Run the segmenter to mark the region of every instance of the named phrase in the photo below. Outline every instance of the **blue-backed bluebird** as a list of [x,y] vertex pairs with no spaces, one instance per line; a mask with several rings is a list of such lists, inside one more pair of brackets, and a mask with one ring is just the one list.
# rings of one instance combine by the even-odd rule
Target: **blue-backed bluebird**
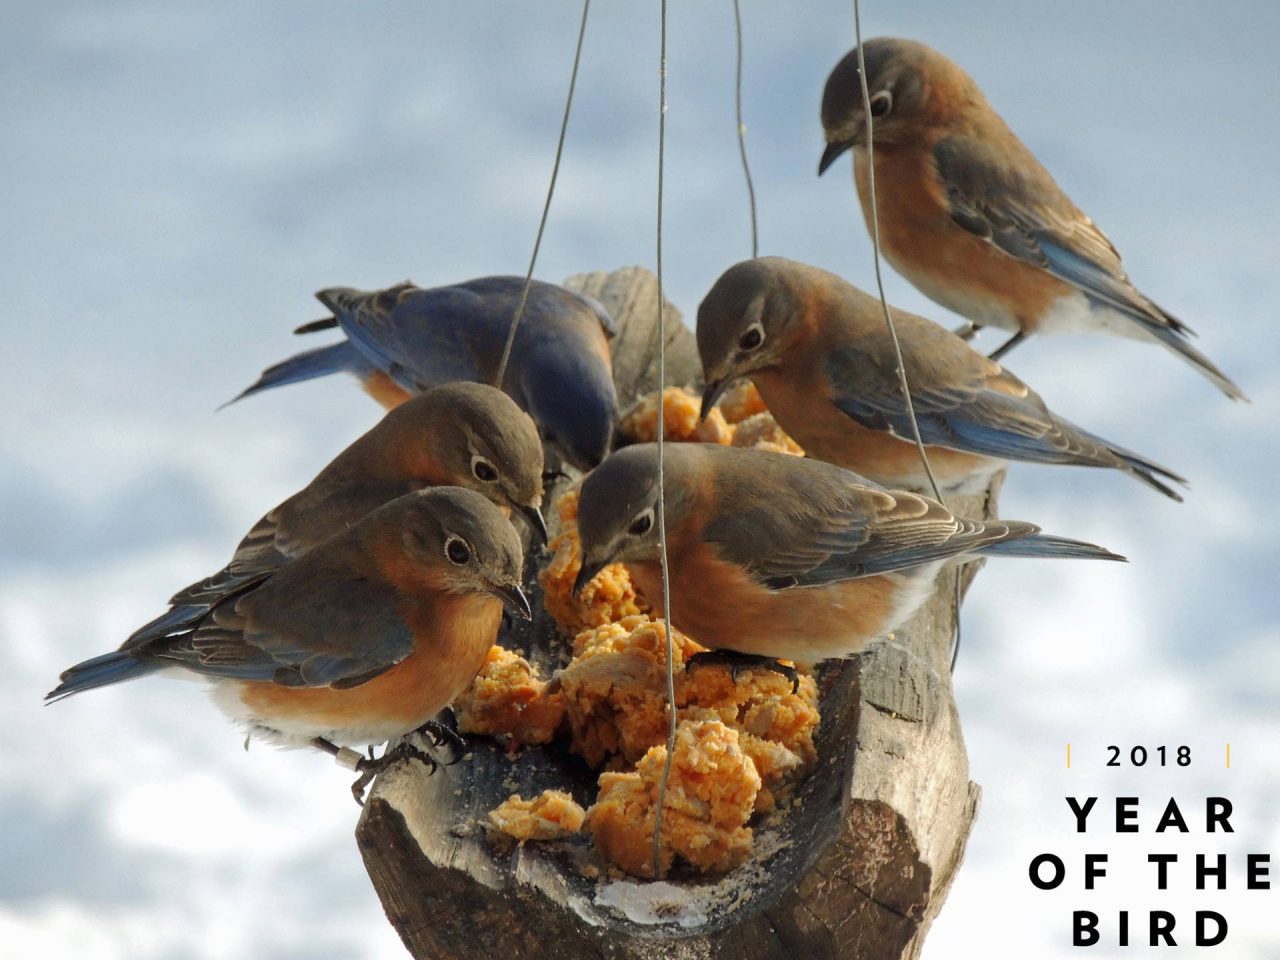
[[[707,386],[702,403],[704,416],[733,378],[749,376],[781,427],[812,457],[835,463],[891,488],[929,489],[901,392],[895,354],[879,302],[832,273],[782,258],[770,257],[741,262],[723,273],[700,305],[697,320],[697,341]],[[1167,468],[1097,437],[1054,415],[1035,392],[996,362],[982,356],[954,334],[924,318],[893,309],[919,430],[941,489],[966,493],[981,489],[1006,460],[1117,468],[1176,500],[1182,498],[1161,480],[1185,482]]]
[[[988,556],[1061,557],[1120,560],[1114,553],[1086,543],[1040,534],[1034,525],[1017,521],[959,519],[938,502],[918,494],[884,489],[829,463],[784,454],[707,444],[669,444],[665,456],[665,504],[673,625],[706,647],[806,663],[850,655],[903,622],[927,599],[936,576],[945,565]],[[662,596],[656,512],[658,489],[657,448],[643,443],[612,454],[582,482],[577,519],[583,559],[578,589],[609,562],[623,562],[637,585],[657,608]]]
[[402,403],[342,452],[304,488],[264,515],[242,540],[227,567],[173,595],[171,609],[136,631],[125,646],[143,644],[189,627],[207,612],[209,605],[244,584],[300,556],[352,525],[377,507],[411,491],[434,486],[462,486],[479,492],[503,509],[519,511],[542,542],[546,542],[546,527],[541,514],[543,452],[534,423],[506,394],[485,384],[462,382],[435,387]]
[[284,745],[374,745],[423,727],[473,680],[498,633],[504,604],[526,618],[531,610],[521,589],[522,549],[518,535],[506,517],[483,495],[457,487],[440,487],[408,494],[385,504],[302,557],[230,589],[197,621],[183,631],[87,660],[66,670],[47,701],[174,667],[212,681],[214,702],[251,732]]
[[[348,339],[295,356],[271,367],[235,400],[265,389],[344,371],[359,377],[367,392],[386,407],[394,407],[411,395],[442,383],[462,380],[493,383],[524,282],[522,277],[494,276],[426,290],[407,283],[372,293],[343,288],[324,289],[316,295],[334,316],[299,327],[298,333],[339,327]],[[501,388],[532,416],[548,442],[571,464],[586,470],[600,461],[610,448],[618,408],[607,340],[617,332],[615,324],[600,303],[552,284],[536,281],[532,284]]]
[[[1176,353],[1234,399],[1245,399],[1240,388],[1189,343],[1190,328],[1143,295],[1127,278],[1117,251],[1097,225],[1077,207],[994,110],[971,77],[954,62],[919,42],[881,37],[863,43],[873,128],[878,220],[882,252],[895,269],[929,297],[970,320],[974,327],[989,325],[1016,332],[991,358],[998,358],[1031,333],[1095,330],[1137,339],[1155,340]],[[866,137],[856,48],[837,64],[826,83],[820,112],[827,145],[819,166],[820,175],[840,155],[853,148],[856,187],[870,227]]]

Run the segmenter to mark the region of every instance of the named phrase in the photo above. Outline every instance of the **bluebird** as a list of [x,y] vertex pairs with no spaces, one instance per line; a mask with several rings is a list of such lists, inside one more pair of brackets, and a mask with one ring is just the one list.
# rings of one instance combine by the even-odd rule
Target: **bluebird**
[[[293,357],[271,367],[231,402],[263,390],[339,372],[355,374],[371,397],[392,408],[414,394],[443,383],[462,380],[493,383],[525,280],[517,276],[492,276],[426,290],[406,283],[373,293],[344,288],[323,289],[316,296],[333,316],[301,326],[296,332],[305,333],[339,327],[347,339]],[[533,281],[501,388],[532,416],[546,440],[571,464],[586,470],[600,461],[610,448],[618,409],[607,340],[618,332],[614,322],[600,303],[552,284]]]
[[[879,302],[830,272],[782,258],[768,257],[738,263],[722,274],[698,308],[697,341],[706,383],[702,409],[704,417],[733,379],[748,375],[781,427],[812,457],[840,465],[888,487],[929,490],[901,391],[895,354]],[[1186,482],[1169,469],[1089,433],[1054,414],[1030,387],[954,334],[924,318],[893,309],[917,422],[936,478],[944,491],[973,492],[984,488],[991,475],[1009,460],[1112,468],[1128,474],[1173,499],[1182,498],[1163,481]]]
[[[991,556],[1124,559],[1095,545],[1039,533],[1035,525],[1018,521],[961,519],[927,496],[884,489],[832,464],[771,452],[706,444],[669,444],[665,454],[665,504],[673,625],[707,647],[751,656],[808,663],[851,655],[904,622],[928,597],[937,574],[948,565]],[[656,510],[658,490],[657,448],[653,443],[618,450],[587,476],[581,487],[578,520],[583,562],[575,587],[579,589],[608,563],[621,561],[644,594],[657,605],[662,595]]]
[[[995,111],[972,78],[950,59],[919,42],[879,37],[863,44],[872,119],[880,241],[885,258],[925,295],[972,321],[971,331],[987,325],[1015,332],[991,357],[996,360],[1031,334],[1088,330],[1156,341],[1177,354],[1234,399],[1246,399],[1241,389],[1188,341],[1194,331],[1141,293],[1128,279],[1116,248],[1094,222],[1078,208]],[[865,120],[856,48],[841,60],[828,77],[822,100],[821,117],[827,145],[819,166],[820,175],[844,152],[853,149],[856,187],[870,228]]]
[[171,609],[137,630],[128,642],[138,644],[156,640],[176,630],[186,630],[206,613],[210,604],[244,584],[310,551],[381,505],[407,493],[431,486],[460,486],[476,490],[504,510],[518,511],[543,543],[548,535],[539,507],[542,500],[543,449],[532,420],[505,393],[484,384],[461,382],[431,388],[388,412],[381,421],[342,452],[304,488],[264,515],[242,540],[227,567],[177,593],[170,600]]
[[[177,670],[211,681],[214,702],[252,734],[286,746],[315,745],[336,753],[339,747],[381,743],[425,727],[475,677],[499,631],[504,604],[527,619],[531,609],[521,588],[522,548],[514,527],[486,497],[463,488],[443,487],[410,493],[389,502],[305,555],[229,589],[188,629],[87,660],[66,670],[46,701],[161,671]],[[379,765],[362,760],[352,765],[369,775]]]

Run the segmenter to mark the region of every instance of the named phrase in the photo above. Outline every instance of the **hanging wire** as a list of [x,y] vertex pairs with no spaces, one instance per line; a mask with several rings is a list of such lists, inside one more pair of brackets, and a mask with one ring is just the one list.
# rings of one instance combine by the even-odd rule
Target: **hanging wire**
[[[938,502],[945,504],[922,439],[907,378],[902,350],[891,311],[888,306],[882,278],[880,237],[878,217],[878,203],[875,180],[873,126],[861,31],[859,0],[853,0],[855,24],[855,38],[858,60],[860,88],[866,131],[867,170],[871,233],[874,252],[874,273],[881,306],[894,348],[900,388],[912,427],[913,438],[933,493]],[[958,658],[961,637],[959,612],[961,597],[960,575],[957,567],[955,583],[955,638],[951,661],[952,673]]]
[[590,5],[590,0],[584,0],[570,81],[550,180],[525,281],[506,339],[494,383],[495,387],[501,388],[519,324],[525,309],[542,240],[559,172],[579,69]]
[[667,0],[661,0],[660,17],[659,119],[657,185],[656,266],[658,290],[658,411],[657,429],[658,459],[658,491],[657,516],[660,549],[664,632],[666,644],[668,727],[666,756],[657,793],[652,846],[652,867],[654,879],[661,879],[661,830],[665,798],[674,754],[677,724],[674,682],[674,645],[671,626],[670,587],[665,510],[665,434],[664,401],[666,370],[666,337],[662,254],[666,96],[667,62]]
[[756,197],[745,142],[746,127],[743,120],[742,106],[743,36],[740,6],[740,0],[733,0],[736,40],[735,101],[736,126],[740,156],[748,193],[751,225],[751,243],[752,259],[758,257],[758,235]]

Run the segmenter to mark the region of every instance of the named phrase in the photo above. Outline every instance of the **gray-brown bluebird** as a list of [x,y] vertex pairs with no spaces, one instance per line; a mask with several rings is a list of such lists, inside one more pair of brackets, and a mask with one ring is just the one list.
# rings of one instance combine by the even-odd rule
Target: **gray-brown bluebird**
[[[948,564],[994,556],[1124,559],[1095,545],[1039,533],[1034,525],[1018,521],[961,519],[929,497],[881,488],[829,463],[784,454],[707,444],[668,444],[665,455],[665,503],[673,625],[707,648],[808,663],[850,655],[903,623],[928,597],[937,574]],[[657,448],[642,443],[611,455],[582,483],[577,520],[583,559],[577,589],[610,562],[623,562],[639,588],[657,609],[662,597],[656,507],[658,492]]]
[[[697,341],[706,381],[703,416],[733,379],[748,375],[779,424],[813,457],[835,463],[888,487],[929,490],[897,375],[896,357],[879,302],[830,272],[781,258],[747,260],[730,268],[717,281],[698,309]],[[936,478],[944,491],[974,492],[1007,460],[1112,468],[1125,472],[1177,501],[1182,498],[1163,481],[1185,482],[1169,469],[1085,431],[1052,413],[1029,386],[950,332],[924,318],[893,309],[917,422]]]
[[[1188,341],[1192,329],[1141,293],[1129,280],[1111,240],[1073,202],[991,106],[974,80],[953,61],[918,41],[877,37],[863,44],[872,119],[878,221],[882,252],[893,267],[926,295],[980,326],[994,326],[1015,332],[991,357],[996,360],[1029,334],[1087,330],[1156,341],[1176,353],[1234,399],[1246,399],[1241,389]],[[865,116],[856,48],[841,60],[828,77],[822,100],[821,117],[827,145],[818,168],[821,175],[839,155],[852,148],[857,191],[870,228]]]

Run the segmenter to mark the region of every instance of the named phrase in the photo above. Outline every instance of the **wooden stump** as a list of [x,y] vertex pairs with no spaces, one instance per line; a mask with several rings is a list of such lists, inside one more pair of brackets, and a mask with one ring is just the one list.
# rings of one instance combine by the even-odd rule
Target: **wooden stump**
[[[567,789],[584,807],[594,799],[596,774],[559,743],[510,755],[497,743],[476,737],[466,760],[428,776],[420,764],[401,765],[380,776],[357,826],[357,842],[387,914],[414,958],[605,960],[740,958],[747,960],[884,960],[916,957],[954,879],[978,805],[980,789],[971,781],[948,669],[955,581],[943,578],[935,595],[903,629],[851,660],[823,664],[818,673],[822,722],[815,741],[820,760],[811,775],[797,787],[794,802],[756,827],[754,853],[745,864],[723,877],[672,882],[590,879],[580,870],[591,858],[587,839],[508,847],[487,842],[482,825],[489,811],[516,792],[528,798],[547,788]],[[657,288],[653,274],[636,267],[572,277],[565,285],[601,300],[621,326],[613,343],[615,374],[623,404],[656,386]],[[525,654],[545,677],[568,661],[568,647],[534,596],[536,617],[506,632],[500,642]],[[693,384],[699,379],[696,348],[677,311],[668,304],[668,383]],[[956,498],[947,505],[968,516],[993,516],[999,476],[984,496]],[[531,593],[541,593],[535,582],[536,556],[530,562]]]

